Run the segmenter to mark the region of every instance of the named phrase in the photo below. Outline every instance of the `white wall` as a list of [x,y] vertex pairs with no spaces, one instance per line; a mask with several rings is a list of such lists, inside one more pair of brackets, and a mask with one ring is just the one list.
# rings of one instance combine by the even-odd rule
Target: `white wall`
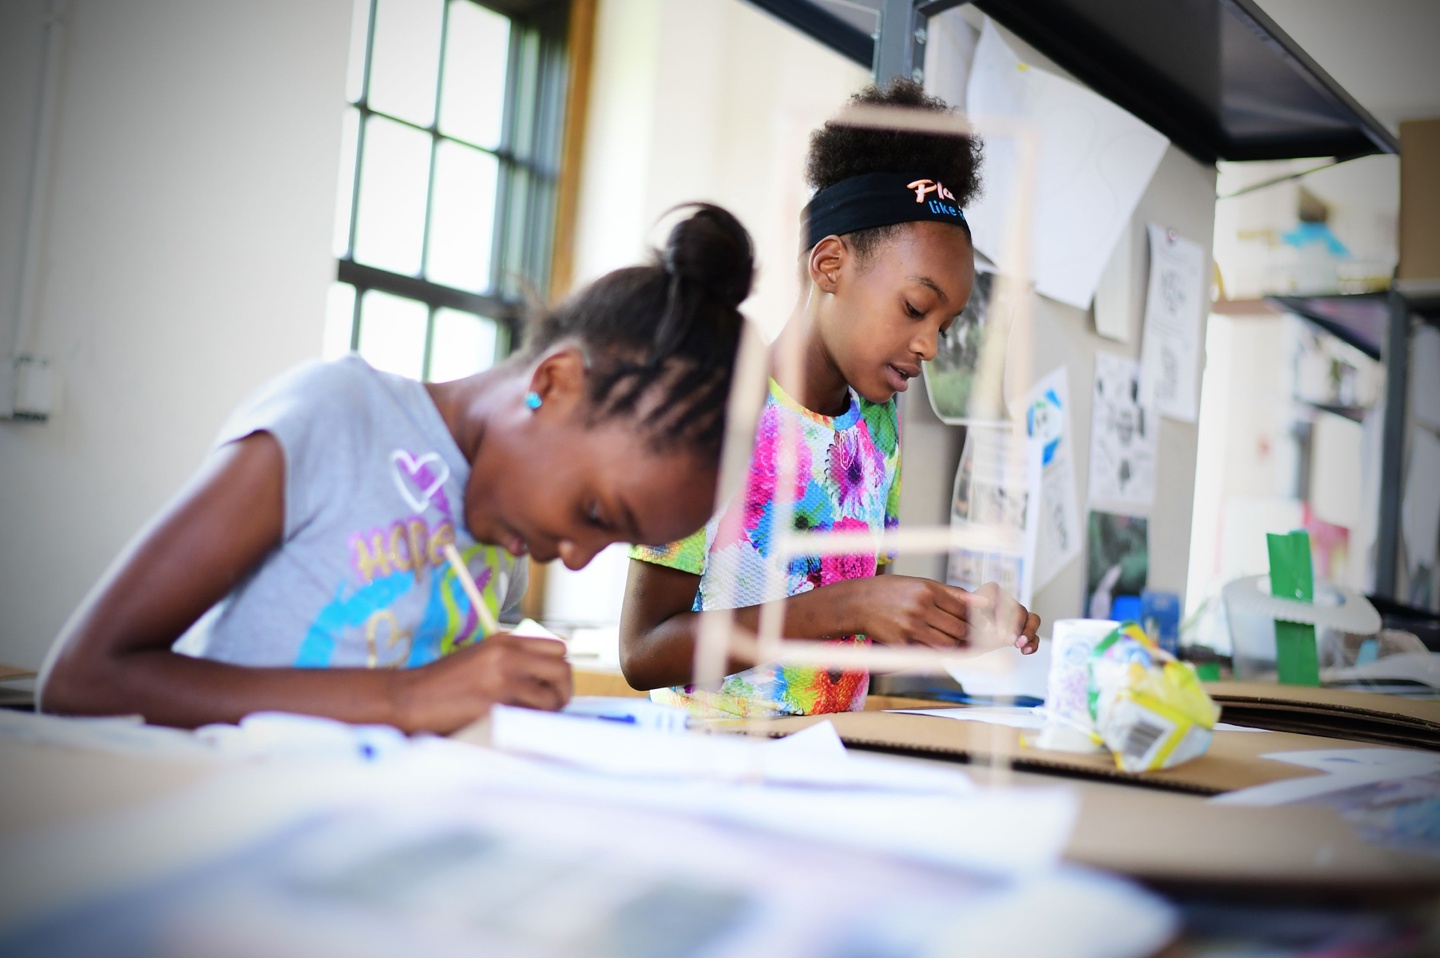
[[[788,317],[797,293],[798,217],[807,199],[802,166],[807,134],[869,80],[869,72],[740,0],[600,0],[576,233],[576,281],[581,284],[611,269],[638,262],[647,246],[664,242],[654,223],[672,206],[690,200],[710,200],[731,209],[754,235],[758,257],[757,286],[743,310],[773,337]],[[620,609],[627,561],[621,548],[604,552],[585,570],[574,574],[553,563],[547,581],[546,616],[557,620],[616,621]]]
[[[198,465],[224,416],[250,389],[287,367],[319,353],[326,291],[334,271],[331,243],[351,9],[350,0],[245,0],[71,0],[66,21],[50,194],[46,197],[39,298],[30,338],[19,349],[53,360],[61,381],[61,406],[46,424],[0,422],[0,660],[36,667],[67,615],[124,545]],[[0,9],[0,90],[35,90],[41,0],[6,0]],[[0,282],[11,282],[14,253],[11,150],[0,151]],[[0,145],[27,140],[33,101],[0,94]]]

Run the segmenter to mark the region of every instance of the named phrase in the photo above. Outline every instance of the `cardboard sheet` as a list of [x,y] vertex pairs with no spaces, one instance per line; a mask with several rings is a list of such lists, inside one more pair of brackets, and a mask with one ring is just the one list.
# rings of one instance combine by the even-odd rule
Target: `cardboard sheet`
[[1076,784],[1081,800],[1080,813],[1064,856],[1069,861],[1124,873],[1174,891],[1221,890],[1228,895],[1256,894],[1271,900],[1279,896],[1313,901],[1316,894],[1340,897],[1351,903],[1363,899],[1393,903],[1433,894],[1440,885],[1440,861],[1416,855],[1402,854],[1368,844],[1333,809],[1313,806],[1259,807],[1231,806],[1176,793],[1084,782]]
[[1207,691],[1221,705],[1226,721],[1289,732],[1340,737],[1359,742],[1440,750],[1440,701],[1425,701],[1365,692],[1252,683],[1219,682],[1206,684]]
[[1260,758],[1263,753],[1332,748],[1335,742],[1313,736],[1279,733],[1264,735],[1217,731],[1206,755],[1173,769],[1143,773],[1119,772],[1110,754],[1077,754],[1036,749],[1022,744],[1020,729],[981,723],[950,721],[938,716],[897,713],[860,712],[735,723],[720,729],[780,737],[829,719],[847,747],[981,764],[1008,760],[1016,769],[1119,782],[1151,788],[1210,795],[1319,773],[1312,769]]
[[18,680],[33,678],[37,675],[32,671],[3,663],[0,663],[0,681]]

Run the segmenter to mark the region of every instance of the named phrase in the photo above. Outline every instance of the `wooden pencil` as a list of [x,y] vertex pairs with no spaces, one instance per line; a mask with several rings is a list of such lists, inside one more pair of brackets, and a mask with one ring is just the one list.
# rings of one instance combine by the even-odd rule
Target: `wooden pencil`
[[486,635],[494,634],[500,631],[499,623],[485,602],[463,558],[453,543],[446,543],[443,548],[444,553],[472,604]]

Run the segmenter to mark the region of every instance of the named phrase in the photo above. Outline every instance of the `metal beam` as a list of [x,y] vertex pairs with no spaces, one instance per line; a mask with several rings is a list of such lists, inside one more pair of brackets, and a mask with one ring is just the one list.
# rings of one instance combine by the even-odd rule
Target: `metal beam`
[[1390,312],[1383,357],[1385,366],[1385,416],[1383,424],[1378,529],[1375,558],[1375,594],[1396,601],[1406,601],[1398,593],[1397,569],[1400,553],[1400,526],[1403,485],[1402,479],[1406,432],[1410,321],[1412,312],[1410,303],[1400,291],[1392,290],[1389,295]]
[[916,82],[923,82],[924,48],[928,18],[918,13],[916,0],[879,0],[880,21],[872,73],[876,83],[883,86],[896,76],[912,77]]

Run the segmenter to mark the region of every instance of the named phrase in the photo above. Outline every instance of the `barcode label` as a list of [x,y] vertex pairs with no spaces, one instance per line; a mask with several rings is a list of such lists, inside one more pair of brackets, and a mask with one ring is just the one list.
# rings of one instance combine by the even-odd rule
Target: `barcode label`
[[1138,719],[1129,729],[1121,751],[1128,758],[1132,758],[1138,761],[1145,759],[1158,740],[1167,732],[1167,728]]

